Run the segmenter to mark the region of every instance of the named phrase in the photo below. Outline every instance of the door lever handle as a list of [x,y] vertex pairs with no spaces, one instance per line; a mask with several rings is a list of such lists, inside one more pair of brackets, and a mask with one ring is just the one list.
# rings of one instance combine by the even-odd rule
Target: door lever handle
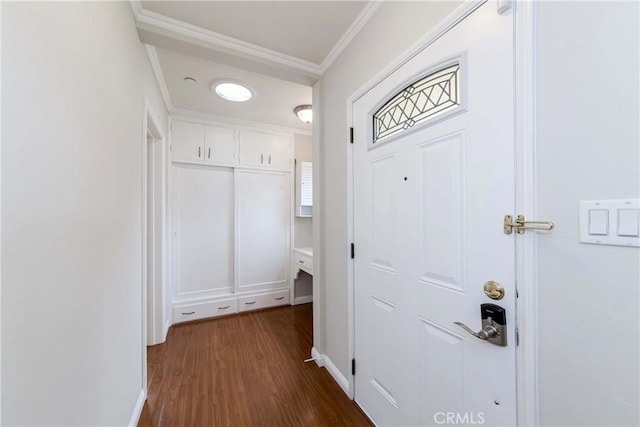
[[482,340],[487,340],[490,338],[495,337],[500,335],[497,329],[490,325],[485,325],[483,329],[478,332],[474,332],[471,328],[460,322],[453,322],[455,324],[463,329],[470,334]]

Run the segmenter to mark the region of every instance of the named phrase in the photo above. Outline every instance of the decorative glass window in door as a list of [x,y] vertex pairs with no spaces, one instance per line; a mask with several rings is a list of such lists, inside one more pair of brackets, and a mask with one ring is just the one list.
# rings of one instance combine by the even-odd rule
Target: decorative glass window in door
[[428,75],[413,83],[402,90],[373,114],[373,143],[405,130],[429,118],[455,108],[460,105],[460,99],[459,76],[460,64],[455,64],[446,67]]

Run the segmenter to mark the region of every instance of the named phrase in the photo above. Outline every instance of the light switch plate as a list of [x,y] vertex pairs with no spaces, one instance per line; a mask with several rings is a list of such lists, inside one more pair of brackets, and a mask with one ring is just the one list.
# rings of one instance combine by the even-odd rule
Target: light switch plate
[[638,232],[640,228],[640,199],[618,199],[612,200],[579,201],[580,243],[633,247],[640,247],[640,237]]

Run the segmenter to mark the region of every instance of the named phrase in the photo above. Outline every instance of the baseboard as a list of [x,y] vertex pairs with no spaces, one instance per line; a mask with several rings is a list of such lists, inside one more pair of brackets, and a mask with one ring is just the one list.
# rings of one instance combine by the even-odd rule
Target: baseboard
[[141,390],[139,395],[128,425],[130,427],[136,427],[140,418],[146,398],[145,391]]
[[334,364],[328,356],[321,354],[313,346],[311,354],[314,359],[316,363],[319,367],[323,367],[327,370],[334,380],[341,388],[350,399],[351,397],[349,382]]
[[163,341],[161,342],[165,342],[167,338],[168,332],[171,326],[171,322],[170,319],[167,319],[165,323],[165,325],[163,333]]
[[304,296],[296,297],[294,299],[294,304],[292,305],[297,305],[302,304],[309,303],[313,302],[313,295],[308,295]]

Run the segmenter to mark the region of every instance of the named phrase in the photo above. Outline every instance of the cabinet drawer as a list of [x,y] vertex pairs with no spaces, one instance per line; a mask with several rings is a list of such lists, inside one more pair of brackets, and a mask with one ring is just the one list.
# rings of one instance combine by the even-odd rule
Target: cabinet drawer
[[174,306],[173,311],[173,324],[194,320],[236,313],[238,312],[237,298],[228,299],[211,302],[196,303],[192,304]]
[[240,312],[258,309],[283,305],[290,303],[290,291],[288,290],[281,291],[265,294],[249,296],[243,296],[238,298],[238,307]]
[[294,262],[297,267],[302,270],[310,274],[313,274],[313,258],[307,255],[296,252],[294,252]]

